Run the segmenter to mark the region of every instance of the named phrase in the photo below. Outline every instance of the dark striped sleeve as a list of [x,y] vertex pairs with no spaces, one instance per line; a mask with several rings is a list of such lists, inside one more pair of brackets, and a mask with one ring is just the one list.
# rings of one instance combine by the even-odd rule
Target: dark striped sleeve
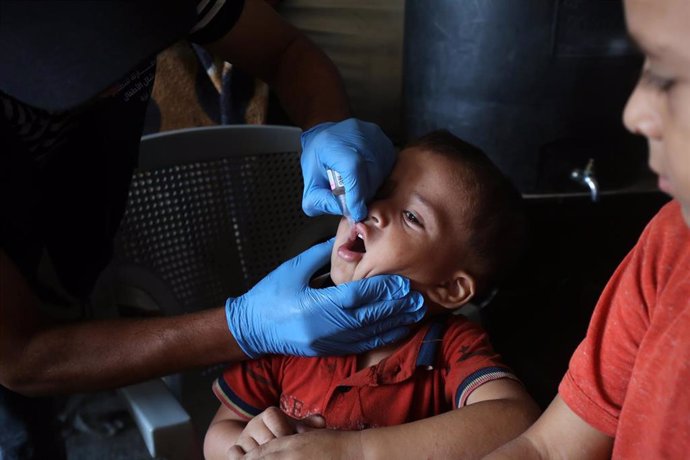
[[465,406],[470,395],[479,387],[491,381],[501,379],[508,379],[517,380],[510,369],[502,363],[500,357],[492,348],[486,333],[481,327],[459,316],[455,316],[448,320],[448,327],[444,335],[442,344],[444,364],[448,370],[445,380],[446,397],[453,402],[456,408]]
[[213,391],[217,398],[227,407],[244,419],[249,420],[271,406],[278,406],[280,402],[281,387],[280,383],[280,371],[284,357],[276,355],[268,355],[258,359],[231,364],[213,384]]
[[194,42],[202,45],[208,43],[213,42],[223,37],[235,24],[241,15],[244,5],[244,0],[199,0],[197,3],[197,20],[189,35],[189,39]]

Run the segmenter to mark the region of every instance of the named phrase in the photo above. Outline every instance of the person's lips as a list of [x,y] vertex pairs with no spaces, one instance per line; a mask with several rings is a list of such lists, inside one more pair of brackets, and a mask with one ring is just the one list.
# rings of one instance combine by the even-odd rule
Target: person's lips
[[670,195],[672,195],[672,190],[670,181],[665,177],[663,176],[659,176],[658,183],[658,187],[661,191]]
[[361,260],[366,252],[366,239],[368,230],[365,225],[360,222],[353,227],[347,241],[340,246],[337,253],[340,258],[349,262],[357,262]]

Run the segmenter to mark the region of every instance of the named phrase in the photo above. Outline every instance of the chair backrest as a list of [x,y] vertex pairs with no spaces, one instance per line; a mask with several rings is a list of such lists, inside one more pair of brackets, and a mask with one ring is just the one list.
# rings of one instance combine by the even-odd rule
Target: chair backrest
[[115,245],[115,257],[120,281],[144,291],[167,313],[178,313],[221,305],[227,297],[243,293],[284,260],[296,240],[306,240],[302,233],[313,227],[301,210],[302,180],[300,164],[300,130],[295,127],[233,125],[179,130],[142,137],[139,166],[132,179],[127,207]]

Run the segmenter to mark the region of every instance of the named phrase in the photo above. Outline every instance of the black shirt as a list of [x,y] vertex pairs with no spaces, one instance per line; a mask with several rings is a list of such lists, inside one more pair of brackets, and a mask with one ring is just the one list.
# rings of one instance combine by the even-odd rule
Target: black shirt
[[[81,300],[87,298],[98,276],[111,257],[113,239],[125,207],[130,179],[137,162],[138,150],[147,105],[153,85],[155,70],[155,55],[135,67],[116,84],[92,101],[68,112],[54,113],[28,106],[0,91],[0,246],[15,263],[40,296],[43,284],[38,276],[38,264],[44,256],[49,258],[61,285],[69,294]],[[211,42],[223,36],[239,18],[243,5],[243,0],[201,0],[197,9],[197,22],[188,38],[199,43]]]

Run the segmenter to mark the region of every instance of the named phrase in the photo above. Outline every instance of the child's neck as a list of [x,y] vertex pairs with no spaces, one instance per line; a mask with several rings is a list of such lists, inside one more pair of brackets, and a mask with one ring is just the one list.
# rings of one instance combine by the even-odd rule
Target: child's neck
[[400,342],[392,344],[386,345],[361,354],[357,356],[357,371],[373,366],[379,363],[379,362],[393,354],[401,344]]
[[375,349],[368,352],[362,353],[357,356],[357,363],[356,370],[359,371],[365,368],[376,365],[384,359],[389,357],[414,336],[421,327],[428,322],[431,317],[443,318],[448,316],[448,310],[442,309],[440,313],[427,313],[426,318],[419,323],[412,327],[410,334],[405,338],[395,343],[383,346]]
[[357,371],[376,365],[384,359],[389,357],[410,340],[411,340],[418,331],[427,322],[426,318],[419,323],[411,327],[410,332],[408,336],[394,343],[376,348],[368,352],[362,353],[357,356]]

